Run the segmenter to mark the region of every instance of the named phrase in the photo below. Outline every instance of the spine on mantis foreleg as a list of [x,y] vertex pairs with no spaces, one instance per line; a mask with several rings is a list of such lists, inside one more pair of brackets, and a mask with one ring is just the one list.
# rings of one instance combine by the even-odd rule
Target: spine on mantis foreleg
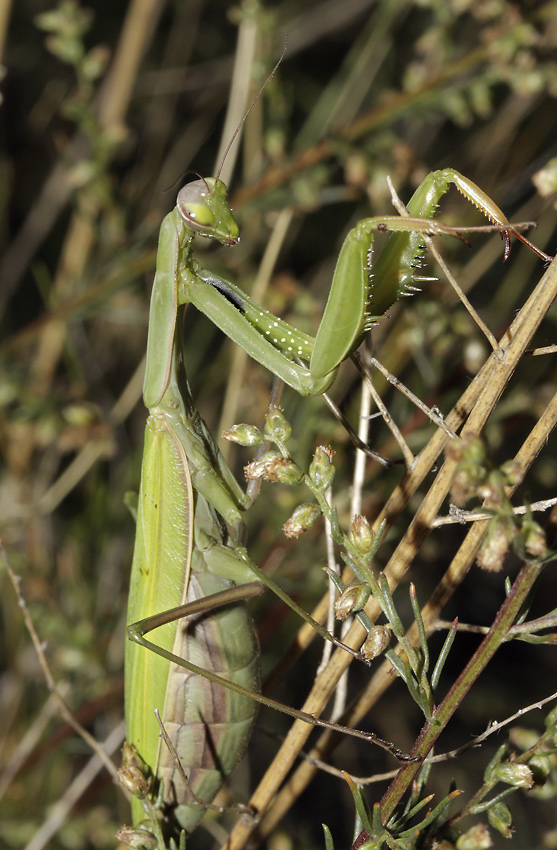
[[[368,306],[371,321],[376,320],[383,315],[398,298],[411,295],[418,291],[420,282],[430,279],[421,277],[419,273],[425,246],[422,232],[416,231],[396,233],[392,235],[371,270],[371,283]],[[430,219],[435,215],[441,198],[452,185],[494,224],[507,225],[508,221],[505,215],[493,201],[472,181],[453,169],[448,168],[430,173],[417,188],[407,205],[408,216],[423,219]]]
[[[310,365],[311,376],[315,380],[320,380],[359,346],[365,334],[400,297],[410,295],[419,290],[418,284],[427,279],[418,274],[424,249],[424,234],[450,233],[450,229],[433,221],[427,222],[435,213],[441,196],[453,185],[495,224],[508,225],[508,220],[494,202],[473,182],[451,168],[429,174],[417,189],[408,205],[409,218],[386,216],[362,220],[351,230],[343,243],[335,269],[329,296],[316,338]],[[371,250],[374,230],[394,231],[376,263],[372,266]],[[508,252],[510,230],[503,232]]]
[[[192,402],[183,363],[182,342],[182,307],[178,305],[179,264],[189,261],[189,232],[170,214],[163,223],[151,307],[144,398],[150,409],[147,421],[128,612],[128,624],[229,587],[235,581],[244,581],[252,575],[236,548],[245,497],[225,463]],[[168,751],[161,744],[154,708],[158,708],[166,729],[183,764],[192,791],[209,803],[243,754],[256,712],[256,703],[193,675],[129,640],[126,649],[126,718],[128,742],[134,744],[153,775],[164,782],[165,800],[174,822],[191,832],[205,810],[193,801],[189,788],[185,786]],[[211,616],[200,615],[159,627],[154,635],[157,645],[251,690],[259,688],[258,646],[244,603],[227,606]],[[132,801],[135,824],[145,816],[139,800]]]

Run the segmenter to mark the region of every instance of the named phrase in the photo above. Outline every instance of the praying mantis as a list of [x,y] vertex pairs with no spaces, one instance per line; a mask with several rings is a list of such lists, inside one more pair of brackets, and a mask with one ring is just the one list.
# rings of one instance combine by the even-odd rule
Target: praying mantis
[[[457,235],[457,230],[431,219],[440,198],[452,184],[498,226],[509,250],[511,234],[525,241],[490,198],[471,181],[451,168],[429,174],[408,204],[409,218],[390,216],[365,219],[350,231],[341,249],[324,314],[315,338],[300,332],[254,303],[236,286],[202,269],[191,253],[196,234],[232,246],[239,241],[239,231],[228,202],[227,188],[218,177],[191,181],[178,194],[176,207],[162,222],[151,303],[143,399],[148,409],[128,612],[128,640],[126,652],[126,710],[127,742],[133,744],[162,790],[161,815],[177,829],[191,832],[246,748],[256,712],[256,700],[323,726],[331,725],[260,697],[257,642],[244,599],[263,592],[262,574],[250,560],[242,542],[242,515],[249,503],[194,406],[185,372],[182,324],[186,306],[191,302],[257,361],[302,395],[321,394],[333,383],[339,365],[358,347],[366,332],[399,297],[411,294],[422,279],[416,273],[425,235]],[[394,232],[371,272],[370,254],[374,231]],[[186,782],[178,770],[173,753],[160,740],[155,708],[188,777]],[[145,817],[143,801],[134,798],[132,808],[135,825]],[[373,735],[346,730],[382,745],[401,758],[395,748]],[[156,642],[144,638],[151,629],[157,629]]]

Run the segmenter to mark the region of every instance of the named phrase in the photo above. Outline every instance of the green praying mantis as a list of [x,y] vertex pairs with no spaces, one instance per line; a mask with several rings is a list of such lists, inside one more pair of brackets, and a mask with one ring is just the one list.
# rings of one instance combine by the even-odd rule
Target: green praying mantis
[[[457,230],[431,219],[441,197],[452,184],[485,214],[502,233],[508,254],[511,234],[530,245],[480,187],[450,168],[429,174],[408,204],[409,217],[388,216],[365,219],[350,231],[341,249],[326,306],[316,337],[307,336],[258,306],[236,286],[202,269],[191,253],[196,234],[232,246],[239,241],[239,231],[228,203],[227,189],[218,177],[194,180],[179,191],[176,207],[162,222],[151,303],[143,399],[148,409],[128,612],[128,638],[126,654],[126,734],[161,789],[160,816],[178,830],[192,831],[229,773],[242,757],[254,722],[257,700],[321,726],[331,725],[259,696],[258,645],[244,599],[263,592],[262,574],[250,560],[242,542],[242,517],[249,500],[232,474],[192,401],[184,366],[183,315],[190,302],[257,361],[302,395],[324,393],[334,380],[339,366],[359,345],[367,331],[399,297],[411,294],[422,279],[415,273],[426,235],[457,235]],[[369,256],[375,230],[394,232],[371,272]],[[134,825],[145,817],[145,800],[132,800]],[[383,746],[402,759],[397,749],[373,735],[346,730]],[[161,741],[155,709],[171,742],[171,749]],[[144,635],[156,628],[156,643]],[[175,763],[178,755],[187,779]]]

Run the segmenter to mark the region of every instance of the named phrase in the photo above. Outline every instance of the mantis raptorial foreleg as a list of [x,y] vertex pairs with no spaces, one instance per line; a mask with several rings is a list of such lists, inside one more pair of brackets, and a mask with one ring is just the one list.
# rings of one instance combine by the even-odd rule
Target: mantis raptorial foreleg
[[[455,234],[457,230],[428,219],[451,182],[490,217],[508,242],[511,234],[523,239],[494,204],[472,182],[449,169],[428,176],[410,203],[411,218],[386,217],[363,220],[350,232],[341,250],[327,304],[316,338],[305,335],[256,305],[237,287],[201,269],[190,252],[194,235],[200,234],[233,246],[240,233],[228,205],[226,186],[217,178],[195,180],[180,191],[176,208],[165,218],[161,228],[150,314],[144,396],[148,412],[128,615],[130,641],[126,653],[126,734],[154,776],[164,781],[165,814],[178,826],[191,832],[204,810],[191,796],[190,787],[198,799],[209,801],[243,754],[255,715],[254,691],[259,683],[257,642],[243,601],[244,593],[230,588],[251,581],[257,571],[242,546],[242,512],[249,504],[194,406],[185,373],[182,334],[183,312],[190,301],[253,357],[301,394],[321,394],[333,381],[339,364],[357,348],[366,331],[399,296],[411,294],[420,278],[414,275],[425,235]],[[189,788],[177,777],[172,758],[160,744],[154,709],[159,708],[163,723],[188,775]],[[371,274],[369,252],[375,230],[395,232]],[[216,594],[220,605],[217,614],[197,613],[192,623],[191,602]],[[321,726],[327,723],[284,706],[279,709]],[[142,804],[135,799],[133,813],[136,824],[143,818]],[[366,738],[401,756],[395,748],[369,734]],[[145,632],[157,628],[156,644],[145,639]],[[261,592],[259,584],[248,593]]]

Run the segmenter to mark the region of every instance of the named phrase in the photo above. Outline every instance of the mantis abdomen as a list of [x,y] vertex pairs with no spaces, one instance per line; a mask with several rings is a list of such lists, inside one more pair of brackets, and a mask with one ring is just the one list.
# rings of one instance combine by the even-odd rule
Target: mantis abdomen
[[[210,802],[244,754],[251,732],[258,705],[253,701],[171,664],[165,703],[165,727],[182,762],[191,790],[201,799]],[[259,649],[252,624],[244,603],[237,603],[214,612],[196,615],[179,621],[173,651],[182,658],[251,690],[259,690]],[[159,774],[165,785],[165,796],[170,803],[173,799],[185,801],[192,798],[176,770],[171,753],[164,746],[160,753]],[[228,588],[232,583],[216,574],[192,572],[187,602],[206,597]],[[183,828],[190,832],[204,813],[204,809],[195,803],[180,803],[175,810],[175,817]]]

